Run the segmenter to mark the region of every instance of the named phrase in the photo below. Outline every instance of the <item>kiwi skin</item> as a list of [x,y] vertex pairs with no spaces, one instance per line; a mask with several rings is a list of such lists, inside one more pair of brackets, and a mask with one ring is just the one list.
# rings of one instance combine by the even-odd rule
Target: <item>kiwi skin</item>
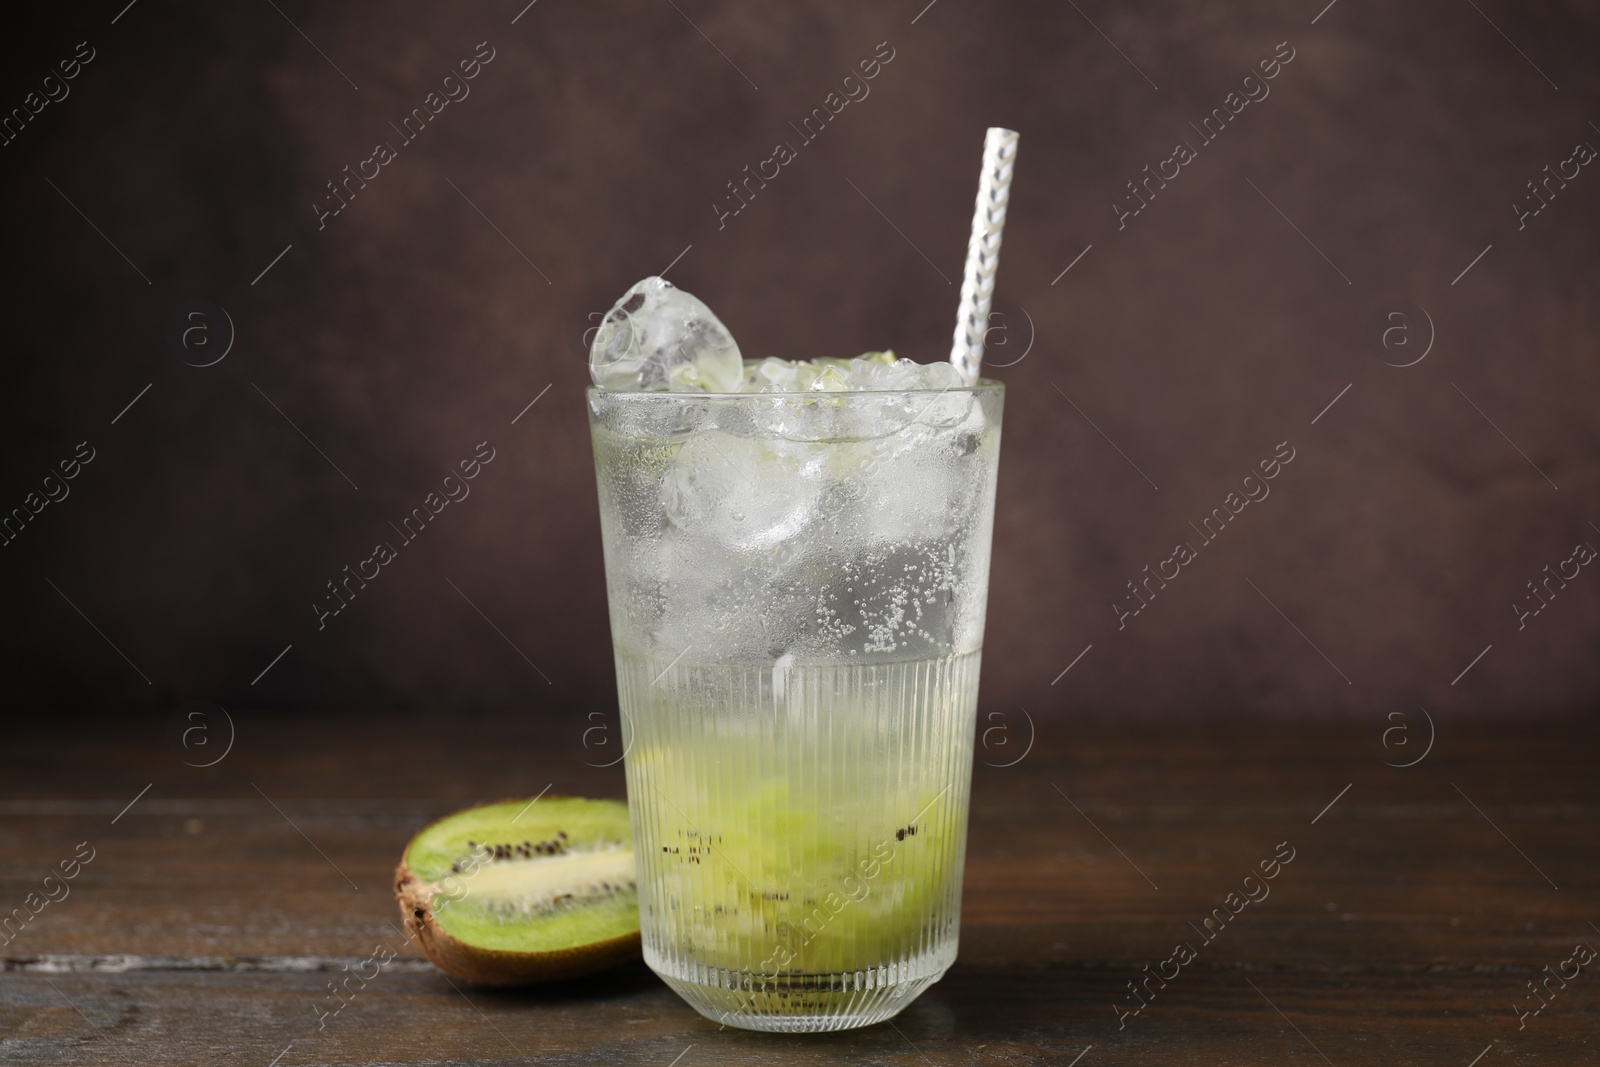
[[414,836],[396,870],[395,889],[407,935],[433,964],[449,975],[474,985],[508,987],[584,977],[642,958],[640,931],[589,944],[544,952],[515,951],[477,947],[461,941],[443,929],[435,920],[429,902],[407,863]]

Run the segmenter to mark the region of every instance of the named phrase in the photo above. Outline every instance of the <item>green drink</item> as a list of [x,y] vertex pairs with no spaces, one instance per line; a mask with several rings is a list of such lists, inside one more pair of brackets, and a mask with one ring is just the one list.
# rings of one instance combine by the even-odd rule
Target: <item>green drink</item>
[[[589,391],[646,960],[685,1000],[712,1019],[742,1028],[792,1031],[842,1029],[888,1019],[945,972],[955,958],[1002,401],[997,384],[961,387],[947,365],[924,367],[884,356],[803,366],[728,362],[715,317],[681,305],[681,292],[659,287],[668,339],[695,336],[696,344],[664,343],[653,306],[624,297],[594,346],[639,357],[609,381],[640,386]],[[708,381],[741,390],[707,393]]]

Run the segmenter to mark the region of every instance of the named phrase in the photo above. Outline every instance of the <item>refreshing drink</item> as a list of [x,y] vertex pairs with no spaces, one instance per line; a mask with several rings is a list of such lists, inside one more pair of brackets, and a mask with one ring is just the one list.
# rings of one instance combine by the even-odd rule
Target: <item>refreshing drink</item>
[[998,384],[961,385],[948,364],[921,366],[885,354],[804,364],[744,361],[719,322],[696,300],[653,278],[625,294],[594,339],[597,387],[589,396],[646,960],[688,1003],[719,1022],[758,1030],[832,1030],[890,1018],[943,973],[955,959],[1002,400]]

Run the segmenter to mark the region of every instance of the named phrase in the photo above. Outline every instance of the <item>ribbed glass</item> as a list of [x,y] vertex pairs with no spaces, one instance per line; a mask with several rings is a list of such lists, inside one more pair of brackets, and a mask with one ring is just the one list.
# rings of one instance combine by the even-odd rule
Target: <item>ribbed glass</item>
[[977,387],[936,392],[695,396],[590,390],[590,403],[646,962],[690,1004],[720,1024],[759,1030],[824,1031],[866,1025],[892,1017],[945,973],[956,953],[1003,390],[982,382]]
[[891,1017],[946,971],[956,956],[979,656],[972,654],[904,663],[791,668],[775,681],[772,669],[705,668],[618,659],[621,701],[628,725],[627,772],[639,870],[644,952],[648,964],[701,1013],[731,1025],[767,1030],[816,1031],[863,1025]]

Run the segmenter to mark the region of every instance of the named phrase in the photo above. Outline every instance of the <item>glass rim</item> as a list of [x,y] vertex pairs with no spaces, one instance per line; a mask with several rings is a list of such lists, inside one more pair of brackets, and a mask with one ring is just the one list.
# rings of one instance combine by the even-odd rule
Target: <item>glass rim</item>
[[798,398],[815,399],[837,399],[855,397],[930,396],[947,394],[974,395],[1004,390],[1006,383],[995,379],[980,378],[975,384],[941,388],[897,389],[869,389],[750,392],[689,392],[665,390],[617,390],[605,388],[591,383],[585,389],[586,394],[620,398],[657,398],[682,401],[705,399],[732,400],[740,399],[749,401]]

